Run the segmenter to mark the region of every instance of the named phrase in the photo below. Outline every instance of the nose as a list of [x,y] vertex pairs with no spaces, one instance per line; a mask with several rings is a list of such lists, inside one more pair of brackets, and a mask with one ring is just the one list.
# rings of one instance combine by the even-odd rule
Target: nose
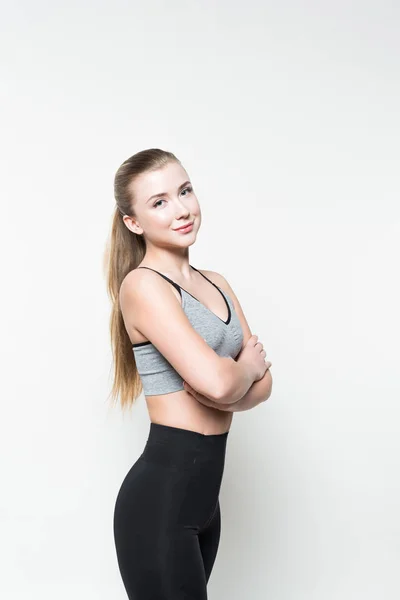
[[176,218],[178,219],[182,217],[188,216],[190,213],[190,211],[186,205],[185,207],[185,204],[179,201],[178,201],[177,205],[176,214]]

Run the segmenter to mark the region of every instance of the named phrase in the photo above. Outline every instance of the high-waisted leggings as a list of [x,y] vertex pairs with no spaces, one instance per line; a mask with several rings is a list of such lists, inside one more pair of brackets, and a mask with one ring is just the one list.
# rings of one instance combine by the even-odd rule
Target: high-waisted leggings
[[129,600],[207,600],[206,588],[216,557],[220,539],[221,521],[219,495],[223,474],[228,433],[205,435],[194,431],[158,424],[151,422],[149,435],[143,452],[130,469],[122,483],[116,499],[113,525],[118,565]]

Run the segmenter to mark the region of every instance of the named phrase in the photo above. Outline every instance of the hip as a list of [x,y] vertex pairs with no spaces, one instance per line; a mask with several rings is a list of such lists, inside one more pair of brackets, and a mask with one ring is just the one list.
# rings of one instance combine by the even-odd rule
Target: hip
[[217,506],[224,470],[228,432],[206,435],[193,431],[154,423],[150,423],[149,435],[143,452],[127,474],[120,488],[115,505],[115,518],[123,528],[127,520],[137,519],[136,527],[140,527],[145,523],[147,528],[153,526],[156,521],[159,526],[177,527],[181,526],[202,529]]

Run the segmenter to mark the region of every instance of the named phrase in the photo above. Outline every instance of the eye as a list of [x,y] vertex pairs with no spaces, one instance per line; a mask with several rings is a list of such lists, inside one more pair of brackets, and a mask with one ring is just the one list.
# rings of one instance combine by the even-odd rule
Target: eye
[[[187,187],[183,189],[181,193],[188,191],[188,193],[192,192],[193,188],[191,186],[187,186]],[[165,200],[163,199],[158,199],[153,205],[153,207],[157,207],[158,206],[160,202],[165,202]],[[187,195],[186,193],[185,196]]]

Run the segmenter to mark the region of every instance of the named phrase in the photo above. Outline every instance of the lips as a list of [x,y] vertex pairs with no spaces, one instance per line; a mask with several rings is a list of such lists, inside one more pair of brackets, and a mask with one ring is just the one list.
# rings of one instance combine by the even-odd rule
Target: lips
[[188,227],[193,224],[193,220],[192,222],[190,222],[185,225],[175,229],[175,231],[187,228]]

